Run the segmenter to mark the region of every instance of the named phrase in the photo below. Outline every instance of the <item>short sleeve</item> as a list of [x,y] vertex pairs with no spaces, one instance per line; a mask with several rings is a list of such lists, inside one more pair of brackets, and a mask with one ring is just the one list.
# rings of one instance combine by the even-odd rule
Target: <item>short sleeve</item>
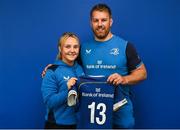
[[140,65],[142,62],[134,46],[133,47],[133,43],[132,45],[129,41],[127,44],[126,51],[127,61],[127,65],[129,72],[135,69],[139,66],[140,66]]

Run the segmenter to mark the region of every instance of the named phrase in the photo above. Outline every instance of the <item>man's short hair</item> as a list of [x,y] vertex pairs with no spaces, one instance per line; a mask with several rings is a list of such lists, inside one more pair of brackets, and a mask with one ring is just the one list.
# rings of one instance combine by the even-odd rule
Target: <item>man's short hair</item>
[[104,11],[108,12],[110,17],[112,17],[111,9],[105,4],[101,3],[97,4],[91,9],[90,16],[92,19],[92,13],[95,11]]

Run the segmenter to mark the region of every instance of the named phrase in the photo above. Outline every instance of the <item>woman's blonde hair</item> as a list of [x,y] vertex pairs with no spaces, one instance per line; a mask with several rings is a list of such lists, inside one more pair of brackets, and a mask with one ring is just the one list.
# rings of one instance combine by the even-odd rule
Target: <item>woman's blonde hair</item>
[[61,59],[62,58],[61,53],[59,49],[62,45],[63,44],[64,44],[69,37],[71,37],[77,40],[78,44],[79,43],[79,39],[76,34],[75,34],[71,32],[66,32],[64,33],[63,33],[58,42],[58,49],[59,51],[57,55],[56,59]]

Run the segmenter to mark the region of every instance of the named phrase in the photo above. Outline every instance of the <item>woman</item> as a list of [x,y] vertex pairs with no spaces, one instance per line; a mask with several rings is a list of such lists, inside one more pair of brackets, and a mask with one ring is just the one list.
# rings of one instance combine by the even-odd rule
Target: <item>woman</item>
[[44,76],[41,89],[44,102],[47,108],[47,113],[45,117],[46,121],[45,126],[45,128],[49,128],[54,129],[54,128],[63,129],[72,129],[76,128],[76,119],[74,107],[68,107],[67,102],[68,90],[76,83],[77,77],[84,75],[84,73],[80,65],[75,61],[79,54],[79,52],[80,46],[78,37],[75,34],[71,33],[64,33],[60,39],[58,44],[58,48],[59,52],[57,56],[57,59],[54,64],[50,67],[48,69],[45,76]]

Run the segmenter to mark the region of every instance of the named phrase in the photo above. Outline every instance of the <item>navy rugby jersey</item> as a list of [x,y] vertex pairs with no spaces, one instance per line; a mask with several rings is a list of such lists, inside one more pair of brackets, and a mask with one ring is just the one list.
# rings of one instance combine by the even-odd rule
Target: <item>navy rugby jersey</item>
[[[113,105],[115,101],[114,99],[116,94],[115,95],[115,91],[116,87],[106,82],[107,78],[103,77],[81,77],[71,91],[69,91],[69,95],[78,93],[78,103],[77,124],[77,128],[86,129],[97,128],[104,128],[109,129],[107,128],[112,128],[113,108]],[[122,100],[123,96],[121,99],[118,99],[119,101]],[[70,106],[75,104],[69,104]]]

